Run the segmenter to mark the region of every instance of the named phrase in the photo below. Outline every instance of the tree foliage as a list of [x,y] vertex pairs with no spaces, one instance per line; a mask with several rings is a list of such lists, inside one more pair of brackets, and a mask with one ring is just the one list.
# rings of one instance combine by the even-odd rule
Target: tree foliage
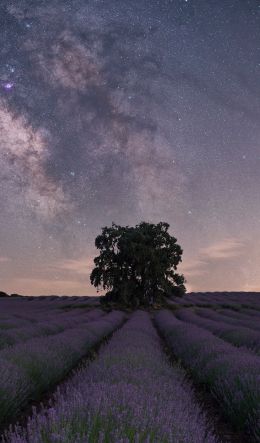
[[164,222],[156,224],[142,222],[134,227],[122,227],[112,222],[112,227],[102,227],[102,234],[97,236],[95,240],[95,245],[100,251],[100,255],[94,258],[95,267],[90,276],[91,284],[98,288],[109,289],[104,299],[124,303],[131,306],[148,305],[161,300],[162,296],[181,295],[186,292],[184,276],[176,273],[177,266],[181,259],[183,251],[177,243],[177,239],[168,233],[169,224]]

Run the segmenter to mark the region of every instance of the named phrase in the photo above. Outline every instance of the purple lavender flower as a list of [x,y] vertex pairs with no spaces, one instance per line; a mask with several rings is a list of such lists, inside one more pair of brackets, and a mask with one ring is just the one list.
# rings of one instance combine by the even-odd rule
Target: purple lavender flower
[[125,316],[122,312],[113,311],[100,319],[90,322],[86,319],[76,327],[67,329],[52,336],[45,336],[28,340],[24,343],[20,343],[15,346],[0,351],[0,424],[13,416],[32,398],[38,397],[41,393],[59,381],[87,352],[90,348],[121,324]]
[[87,367],[78,371],[61,392],[57,391],[52,407],[44,409],[29,420],[25,429],[18,428],[6,433],[4,441],[11,443],[75,442],[80,443],[108,442],[115,443],[121,442],[130,443],[138,442],[163,443],[213,443],[217,442],[200,407],[195,399],[192,388],[186,380],[185,372],[177,366],[170,366],[162,349],[161,342],[146,312],[137,311],[119,331],[115,332],[108,344],[103,346],[97,359]]
[[214,334],[223,339],[239,347],[243,346],[256,353],[260,355],[260,333],[256,330],[252,330],[248,327],[244,326],[234,325],[237,322],[234,320],[233,325],[228,323],[230,320],[232,324],[232,319],[225,318],[223,321],[221,316],[212,311],[204,309],[197,310],[200,315],[198,315],[189,309],[180,309],[176,311],[176,317],[181,320],[191,323],[204,328],[210,331]]
[[246,431],[254,441],[260,441],[259,437],[260,425],[259,421],[260,387],[259,379],[260,375],[260,358],[247,350],[237,348],[215,336],[210,332],[202,328],[190,323],[180,321],[170,312],[166,310],[162,310],[156,315],[155,319],[156,323],[172,349],[176,356],[180,358],[185,365],[190,368],[195,379],[207,386],[210,391],[220,404],[223,411],[226,415],[237,428]]

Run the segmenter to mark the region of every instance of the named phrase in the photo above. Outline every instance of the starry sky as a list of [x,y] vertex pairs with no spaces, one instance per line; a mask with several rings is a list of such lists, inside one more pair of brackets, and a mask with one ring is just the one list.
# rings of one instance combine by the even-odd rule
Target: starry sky
[[187,291],[260,291],[260,0],[18,0],[0,0],[0,290],[28,295],[53,294],[96,295],[96,288],[90,285],[89,277],[97,251],[93,242],[103,226],[115,224],[134,226],[142,221],[154,223],[164,221],[170,224],[169,232],[176,237],[183,250],[182,262],[176,271],[185,275]]

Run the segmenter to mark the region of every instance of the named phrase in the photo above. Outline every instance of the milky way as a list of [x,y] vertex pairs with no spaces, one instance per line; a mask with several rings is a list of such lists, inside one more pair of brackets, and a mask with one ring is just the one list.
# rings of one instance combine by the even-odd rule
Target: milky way
[[19,1],[1,0],[0,12],[0,290],[30,294],[96,294],[88,278],[95,254],[94,239],[103,226],[112,224],[134,225],[143,220],[155,223],[165,220],[184,251],[180,270],[187,279],[186,289],[194,291],[260,290],[260,113],[260,1],[232,0],[218,2],[214,0],[131,0]]

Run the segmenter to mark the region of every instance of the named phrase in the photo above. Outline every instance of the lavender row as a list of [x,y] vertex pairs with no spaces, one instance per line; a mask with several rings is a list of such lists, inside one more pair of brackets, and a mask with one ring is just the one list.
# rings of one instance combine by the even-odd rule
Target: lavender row
[[206,386],[219,403],[222,410],[235,427],[250,434],[251,441],[260,442],[260,425],[259,421],[260,403],[260,385],[259,381],[260,371],[260,358],[246,351],[237,348],[210,333],[210,332],[189,323],[184,323],[174,317],[172,313],[166,310],[161,310],[155,317],[155,321],[173,351],[192,372],[194,379]]
[[95,344],[121,324],[124,318],[124,314],[119,311],[115,311],[98,320],[83,324],[79,328],[68,329],[61,333],[54,336],[36,338],[1,352],[0,361],[0,424],[2,424],[17,414],[22,407],[31,399],[37,399],[44,392],[60,380],[78,361]]
[[44,309],[36,309],[34,308],[27,311],[23,309],[28,307],[21,306],[20,312],[12,311],[10,305],[4,310],[1,302],[0,304],[0,309],[2,309],[0,316],[0,330],[2,331],[12,329],[17,329],[17,327],[22,327],[30,325],[36,324],[42,321],[52,320],[58,317],[62,318],[69,314],[67,312],[56,309],[50,310],[48,311],[44,306]]
[[201,300],[208,300],[213,299],[221,302],[230,301],[239,303],[243,303],[245,300],[251,303],[258,304],[259,306],[260,302],[260,298],[259,300],[260,293],[258,292],[244,292],[222,291],[220,292],[190,292],[190,293],[186,295],[186,297],[190,297]]
[[19,304],[19,308],[15,303],[13,307],[11,303],[5,304],[0,300],[0,329],[8,329],[17,328],[17,323],[22,326],[26,326],[30,324],[35,324],[42,321],[52,320],[58,317],[61,318],[66,318],[69,314],[69,317],[77,317],[84,311],[80,309],[75,309],[65,310],[63,306],[54,306],[49,307],[49,303],[42,303],[38,305],[26,306],[24,302]]
[[5,323],[11,323],[11,327],[15,327],[16,322],[17,320],[22,323],[26,325],[26,324],[35,323],[41,319],[48,317],[52,317],[56,315],[60,316],[66,312],[62,310],[62,305],[55,304],[50,306],[50,304],[46,301],[39,303],[29,303],[22,299],[16,300],[4,300],[0,299],[0,329],[2,325],[5,330]]
[[260,310],[260,293],[254,292],[206,292],[202,293],[198,292],[191,292],[181,297],[172,297],[173,302],[177,304],[186,305],[202,306],[211,305],[217,305],[225,307],[238,308],[244,307],[253,308]]
[[52,310],[71,308],[76,308],[82,306],[87,306],[100,305],[99,297],[57,297],[53,300],[53,296],[47,296],[43,297],[39,296],[40,297],[34,297],[32,302],[30,298],[25,297],[17,298],[0,298],[0,320],[9,314],[16,314],[24,318],[33,318],[33,314],[38,311],[39,312],[44,311],[49,312]]
[[0,299],[0,319],[9,318],[7,317],[14,316],[21,319],[29,320],[33,320],[35,315],[42,312],[48,312],[53,311],[57,309],[59,305],[57,304],[50,306],[50,304],[45,301],[37,304],[33,303],[29,303],[23,299],[14,300],[16,299]]
[[218,312],[226,316],[240,320],[251,322],[252,321],[256,322],[260,322],[260,311],[255,310],[245,309],[238,311],[236,311],[228,309],[218,309]]
[[229,325],[223,321],[213,320],[206,318],[200,316],[196,314],[189,309],[178,309],[175,314],[177,318],[183,321],[197,325],[197,326],[202,327],[210,331],[222,339],[231,343],[236,346],[241,347],[243,346],[255,353],[260,354],[260,335],[258,331],[255,331],[245,327],[240,326],[238,327]]
[[115,333],[109,343],[102,348],[97,359],[86,368],[79,371],[67,384],[62,392],[58,391],[55,396],[55,401],[50,409],[44,409],[39,415],[35,414],[28,422],[26,430],[16,427],[14,432],[6,433],[4,441],[11,443],[58,443],[72,442],[79,443],[128,442],[187,443],[216,443],[217,441],[208,427],[205,417],[195,399],[191,386],[185,379],[185,375],[180,368],[170,366],[161,348],[160,340],[147,313],[138,310],[121,329]]
[[243,314],[251,317],[256,317],[260,319],[260,310],[250,309],[251,308],[246,308],[242,310]]
[[60,333],[68,328],[72,328],[84,322],[94,320],[100,318],[105,313],[101,310],[95,309],[95,310],[76,316],[75,315],[57,316],[47,317],[44,322],[43,320],[36,323],[30,324],[23,326],[19,327],[19,320],[17,323],[17,328],[11,329],[4,331],[0,331],[0,351],[5,348],[16,345],[17,344],[37,337],[53,335]]
[[253,317],[253,318],[246,317],[235,311],[227,310],[217,311],[206,308],[196,308],[195,311],[201,317],[209,319],[226,323],[230,325],[234,325],[238,327],[242,326],[253,330],[258,331],[260,341],[260,324],[259,319]]

